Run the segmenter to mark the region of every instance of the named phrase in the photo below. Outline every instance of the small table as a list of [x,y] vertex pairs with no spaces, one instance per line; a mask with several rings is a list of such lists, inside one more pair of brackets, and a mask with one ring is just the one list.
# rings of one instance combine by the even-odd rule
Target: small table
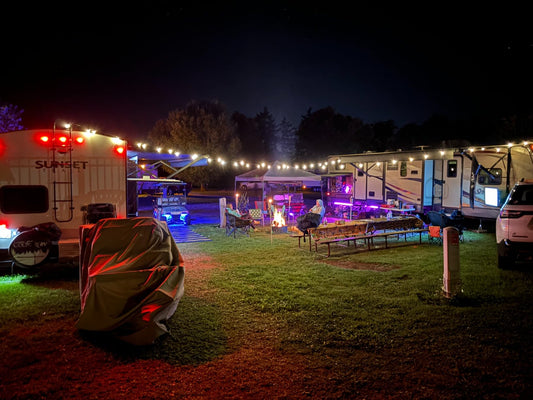
[[410,213],[417,210],[414,208],[404,208],[386,207],[381,206],[379,207],[383,210],[397,212],[402,213],[400,214]]

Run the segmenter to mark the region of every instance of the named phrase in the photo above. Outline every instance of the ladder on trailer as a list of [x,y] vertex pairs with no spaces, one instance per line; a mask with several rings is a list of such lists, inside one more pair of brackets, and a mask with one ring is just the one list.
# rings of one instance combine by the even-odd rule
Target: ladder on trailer
[[[69,128],[69,132],[66,143],[62,144],[58,144],[55,130],[54,128],[53,135],[52,146],[53,184],[53,203],[54,217],[57,222],[70,222],[73,218],[73,212],[74,208],[73,203],[73,182],[72,159],[72,132]],[[68,172],[62,177],[58,177],[59,173],[63,168],[58,168],[58,163],[57,156],[58,152],[67,154]],[[61,205],[66,205],[67,212],[62,215],[62,211],[65,210],[65,207],[61,207]]]

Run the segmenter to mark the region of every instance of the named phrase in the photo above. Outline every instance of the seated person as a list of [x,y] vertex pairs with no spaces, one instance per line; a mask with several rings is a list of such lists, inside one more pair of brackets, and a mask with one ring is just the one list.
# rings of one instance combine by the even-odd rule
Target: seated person
[[236,210],[235,210],[231,207],[226,207],[226,212],[231,215],[236,217],[241,218],[242,215],[241,214],[238,209]]
[[253,225],[253,220],[249,214],[249,212],[242,213],[237,209],[234,210],[232,207],[226,207],[226,212],[227,214],[236,218],[234,222],[232,221],[228,222],[231,224],[236,224],[237,226],[248,225],[253,229],[256,229]]
[[308,228],[317,227],[319,226],[325,214],[325,208],[321,199],[317,199],[315,205],[309,211],[309,212],[304,215],[297,218],[297,226],[299,230],[305,234]]

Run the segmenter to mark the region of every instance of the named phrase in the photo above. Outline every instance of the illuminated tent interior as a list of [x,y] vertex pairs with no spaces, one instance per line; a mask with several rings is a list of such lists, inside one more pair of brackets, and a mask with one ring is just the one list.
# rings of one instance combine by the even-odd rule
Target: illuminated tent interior
[[321,176],[304,170],[285,166],[276,160],[270,168],[258,168],[236,176],[235,179],[235,192],[241,187],[246,186],[248,191],[255,190],[261,194],[256,197],[260,197],[264,203],[265,198],[274,194],[280,194],[284,191],[296,190],[303,187],[321,187]]

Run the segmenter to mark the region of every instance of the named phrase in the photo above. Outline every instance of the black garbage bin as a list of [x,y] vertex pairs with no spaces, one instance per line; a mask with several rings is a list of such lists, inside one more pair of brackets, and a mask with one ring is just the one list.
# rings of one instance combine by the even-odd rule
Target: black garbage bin
[[109,218],[116,218],[116,210],[114,205],[110,203],[92,203],[87,206],[87,222],[91,224],[95,223],[102,219]]

